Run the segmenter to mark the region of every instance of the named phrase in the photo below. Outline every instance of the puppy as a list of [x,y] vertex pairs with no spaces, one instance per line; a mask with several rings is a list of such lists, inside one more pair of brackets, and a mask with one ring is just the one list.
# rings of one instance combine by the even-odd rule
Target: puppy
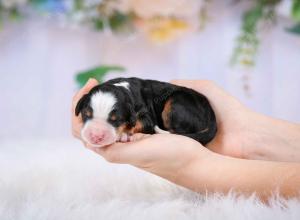
[[213,139],[217,131],[217,127],[215,115],[206,97],[191,89],[153,80],[145,80],[137,78],[116,78],[96,86],[87,94],[82,97],[77,104],[75,111],[76,116],[81,115],[84,125],[81,134],[83,140],[95,147],[100,147],[112,144],[117,141],[126,142],[130,140],[130,136],[135,133],[145,133],[149,134],[160,133],[171,133],[183,135],[194,139],[204,145]]

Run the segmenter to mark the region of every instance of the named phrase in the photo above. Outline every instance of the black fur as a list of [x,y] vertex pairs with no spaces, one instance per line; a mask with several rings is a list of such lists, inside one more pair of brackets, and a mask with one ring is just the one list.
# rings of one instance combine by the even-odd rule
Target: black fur
[[90,101],[90,96],[89,94],[85,94],[78,102],[76,106],[75,111],[76,116],[78,116],[81,111],[88,106],[88,105]]
[[[129,128],[134,127],[137,121],[141,122],[143,126],[142,132],[151,134],[155,133],[153,128],[157,125],[162,129],[171,131],[171,133],[179,134],[193,138],[204,145],[213,139],[217,131],[217,127],[215,115],[206,97],[191,89],[153,80],[144,80],[136,78],[115,78],[95,87],[78,102],[75,111],[77,116],[81,111],[83,122],[92,117],[91,109],[89,104],[91,96],[99,90],[113,93],[117,99],[116,105],[110,115],[115,117],[110,117],[107,121],[115,127],[118,127],[122,124],[126,123]],[[162,116],[162,112],[168,100],[171,102],[171,111],[168,117],[169,121],[169,128],[165,128]],[[129,90],[123,87],[112,85],[121,82],[129,82]],[[86,112],[89,111],[88,118]]]

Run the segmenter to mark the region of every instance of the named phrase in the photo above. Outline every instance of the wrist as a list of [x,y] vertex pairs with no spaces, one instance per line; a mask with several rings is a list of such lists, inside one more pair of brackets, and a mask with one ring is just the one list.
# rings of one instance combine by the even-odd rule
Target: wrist
[[175,179],[171,180],[173,182],[184,187],[192,190],[198,192],[206,192],[207,190],[211,190],[211,184],[210,177],[213,176],[214,170],[213,172],[213,167],[215,167],[215,164],[220,164],[219,161],[226,157],[215,153],[207,149],[202,147],[198,152],[195,152],[193,159],[178,171]]
[[283,120],[276,119],[257,113],[253,112],[249,120],[249,124],[247,132],[247,140],[245,141],[244,152],[245,159],[277,160],[275,161],[300,161],[300,126]]

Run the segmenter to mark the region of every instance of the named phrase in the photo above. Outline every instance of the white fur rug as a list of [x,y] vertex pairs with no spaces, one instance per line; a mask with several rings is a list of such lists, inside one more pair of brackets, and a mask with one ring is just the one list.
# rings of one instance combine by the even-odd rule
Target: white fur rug
[[152,220],[161,219],[220,219],[224,220],[245,219],[291,219],[300,220],[300,201],[295,200],[285,201],[274,199],[268,207],[259,202],[255,197],[247,198],[236,198],[232,195],[223,196],[218,194],[207,196],[197,194],[176,186],[164,180],[130,166],[110,164],[97,155],[87,150],[78,142],[74,140],[64,141],[0,141],[0,220],[50,220],[69,219],[73,220],[98,219],[108,220],[113,219],[148,219]]

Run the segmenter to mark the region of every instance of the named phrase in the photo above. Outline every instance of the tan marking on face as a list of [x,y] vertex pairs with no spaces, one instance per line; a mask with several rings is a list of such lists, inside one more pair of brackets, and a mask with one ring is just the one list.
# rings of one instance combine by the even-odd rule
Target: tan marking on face
[[172,100],[170,99],[165,103],[164,108],[162,112],[162,117],[163,123],[165,128],[168,129],[170,128],[170,116],[169,118],[170,114],[172,105]]

